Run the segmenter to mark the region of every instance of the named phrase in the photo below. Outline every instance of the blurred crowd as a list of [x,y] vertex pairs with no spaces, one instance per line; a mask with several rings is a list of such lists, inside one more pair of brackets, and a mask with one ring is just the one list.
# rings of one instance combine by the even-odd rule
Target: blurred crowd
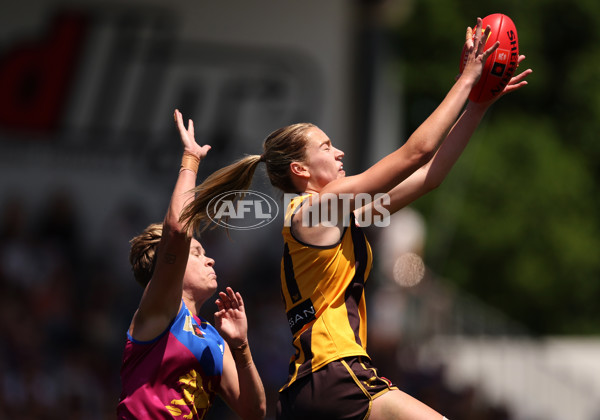
[[[15,195],[1,203],[0,250],[0,419],[115,419],[115,410],[120,390],[119,371],[126,330],[142,292],[133,279],[127,260],[130,238],[151,222],[139,207],[125,206],[103,229],[103,239],[91,245],[85,238],[82,214],[67,191],[49,195],[46,203],[35,214],[22,197]],[[243,251],[228,239],[222,240],[208,234],[202,241],[209,255],[215,256],[220,286],[232,285],[243,293],[248,311],[251,344],[256,363],[264,383],[268,400],[268,418],[273,420],[278,388],[287,377],[287,365],[292,349],[279,292],[278,246],[265,246],[265,238],[257,238],[261,243]],[[418,350],[414,343],[395,339],[403,335],[388,334],[385,329],[375,328],[369,338],[369,352],[384,374],[406,391],[451,419],[506,420],[512,418],[506,408],[493,406],[486,402],[473,386],[453,390],[445,384],[444,365],[421,369],[416,361]],[[209,415],[210,419],[237,419],[220,400]],[[211,321],[214,308],[209,301],[203,315]],[[390,294],[375,293],[376,281],[368,292],[374,297]],[[381,310],[383,302],[371,300],[370,306]]]

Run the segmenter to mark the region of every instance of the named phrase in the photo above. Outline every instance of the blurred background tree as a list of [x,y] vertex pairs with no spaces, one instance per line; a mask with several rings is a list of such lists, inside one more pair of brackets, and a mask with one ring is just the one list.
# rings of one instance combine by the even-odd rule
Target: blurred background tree
[[596,300],[600,294],[600,200],[595,188],[600,175],[600,145],[596,138],[599,131],[600,109],[600,61],[599,34],[594,23],[600,20],[600,3],[593,0],[504,1],[501,5],[477,5],[465,0],[422,0],[413,2],[410,17],[393,31],[392,38],[401,63],[406,105],[406,133],[412,132],[438,104],[452,82],[447,65],[455,60],[457,73],[465,27],[464,16],[480,17],[499,12],[509,15],[517,26],[521,53],[528,56],[522,67],[534,69],[526,88],[496,103],[489,111],[462,158],[441,188],[415,204],[429,222],[425,262],[438,274],[523,323],[535,334],[596,334],[600,332],[600,308]]

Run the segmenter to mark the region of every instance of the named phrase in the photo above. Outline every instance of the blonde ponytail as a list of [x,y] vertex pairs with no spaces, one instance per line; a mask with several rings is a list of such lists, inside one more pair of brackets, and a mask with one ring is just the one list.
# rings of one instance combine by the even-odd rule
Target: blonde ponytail
[[[223,193],[230,191],[246,190],[250,187],[255,171],[262,159],[261,155],[250,155],[216,171],[206,178],[207,179],[191,191],[195,194],[194,200],[185,207],[182,212],[180,218],[180,222],[184,224],[184,229],[190,234],[203,231],[210,227],[211,221],[207,212],[208,205],[211,200]],[[218,225],[214,224],[211,228],[215,228]]]

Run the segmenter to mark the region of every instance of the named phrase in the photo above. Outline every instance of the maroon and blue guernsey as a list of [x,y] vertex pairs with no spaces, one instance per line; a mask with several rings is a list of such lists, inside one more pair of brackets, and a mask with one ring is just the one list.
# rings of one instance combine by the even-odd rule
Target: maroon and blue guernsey
[[181,309],[168,329],[153,341],[135,341],[128,332],[121,370],[122,391],[117,409],[118,419],[166,418],[185,419],[203,419],[211,406],[220,382],[223,366],[224,341],[215,328],[202,318],[193,315],[182,302]]

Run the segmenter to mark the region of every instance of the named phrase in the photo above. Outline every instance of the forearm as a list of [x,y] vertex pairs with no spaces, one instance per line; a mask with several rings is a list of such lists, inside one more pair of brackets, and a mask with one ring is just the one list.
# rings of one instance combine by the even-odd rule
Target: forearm
[[440,104],[432,113],[417,129],[410,137],[406,144],[419,153],[427,155],[431,158],[440,145],[447,136],[463,109],[473,85],[473,83],[467,79],[459,78],[450,90],[444,99]]
[[[397,150],[383,158],[376,164],[359,176],[340,181],[346,183],[340,190],[346,189],[341,192],[363,192],[372,194],[388,192],[409,177],[416,171],[431,160],[463,109],[473,83],[466,79],[459,78],[442,102],[436,109],[409,138],[405,144]],[[334,193],[339,191],[333,190]]]
[[491,29],[487,26],[483,34],[481,33],[482,21],[478,18],[474,31],[467,27],[466,38],[464,48],[465,53],[464,60],[464,65],[461,69],[461,74],[442,102],[424,123],[418,128],[404,146],[410,145],[419,154],[432,158],[442,143],[448,136],[452,127],[456,127],[457,120],[462,111],[472,89],[481,76],[485,62],[488,58],[499,46],[499,42],[495,42],[489,49],[485,49],[486,41]]
[[[140,305],[132,323],[132,335],[134,324],[136,329],[135,336],[139,339],[152,339],[162,332],[176,315],[181,304],[183,280],[189,255],[189,250],[191,238],[184,232],[179,221],[179,216],[187,200],[191,199],[189,191],[195,186],[197,168],[201,154],[187,156],[185,152],[163,222],[161,236],[154,259],[154,267],[151,279],[147,286],[141,299]],[[181,139],[185,150],[187,146],[193,143],[193,139]],[[186,128],[181,128],[182,138]]]
[[183,226],[179,219],[183,209],[193,198],[193,193],[190,191],[195,187],[196,183],[197,170],[199,162],[198,158],[195,159],[191,158],[189,153],[185,153],[182,157],[182,163],[172,195],[164,222],[164,228],[176,232],[182,232]]
[[254,364],[245,368],[238,369],[239,380],[240,384],[240,400],[243,410],[242,418],[245,420],[264,419],[266,412],[266,397],[262,382]]
[[[385,208],[392,214],[439,186],[449,173],[451,169],[461,155],[486,111],[486,106],[469,103],[466,109],[455,124],[431,161],[424,165],[404,181],[397,185],[388,192],[388,201],[384,204],[380,203],[379,207]],[[376,209],[367,209],[371,212]]]
[[469,141],[482,119],[488,107],[470,102],[465,110],[448,134],[446,138],[433,158],[426,168],[425,185],[432,189],[440,185],[446,177],[466,147]]
[[189,201],[193,200],[193,193],[190,191],[195,187],[196,179],[196,175],[200,161],[204,158],[210,149],[209,145],[200,146],[196,142],[194,135],[194,127],[193,122],[190,118],[186,129],[181,112],[175,109],[174,115],[174,119],[180,134],[182,146],[184,151],[182,157],[179,173],[174,191],[172,195],[168,211],[164,221],[164,227],[167,232],[171,229],[178,233],[188,233],[183,231],[183,225],[179,220],[183,209]]
[[247,340],[244,345],[232,350],[232,355],[234,359],[238,377],[240,393],[239,397],[240,401],[240,405],[243,413],[240,413],[244,420],[257,419],[263,419],[266,412],[266,398],[263,385],[260,377],[252,358],[251,352]]

